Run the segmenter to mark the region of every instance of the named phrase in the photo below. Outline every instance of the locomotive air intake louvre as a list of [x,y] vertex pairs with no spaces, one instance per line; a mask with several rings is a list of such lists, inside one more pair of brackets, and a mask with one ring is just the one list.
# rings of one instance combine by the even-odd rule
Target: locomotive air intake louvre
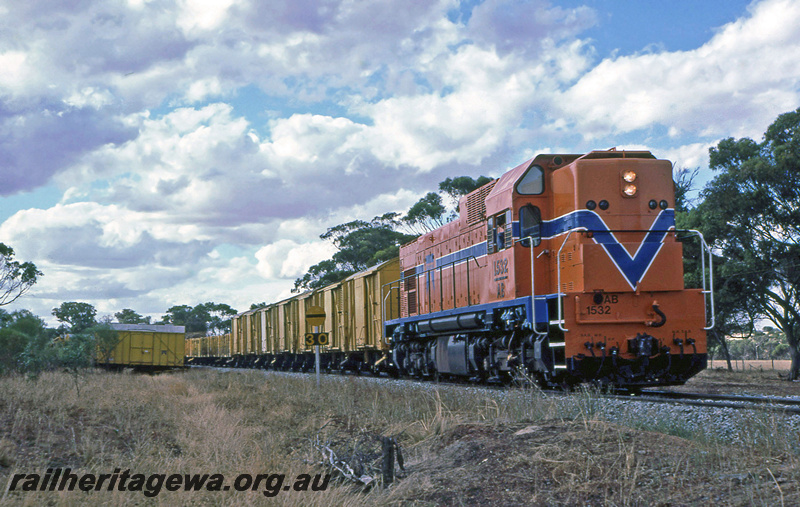
[[467,221],[470,225],[484,220],[486,215],[485,201],[486,197],[491,191],[497,180],[494,180],[475,191],[467,195],[466,208],[467,206]]

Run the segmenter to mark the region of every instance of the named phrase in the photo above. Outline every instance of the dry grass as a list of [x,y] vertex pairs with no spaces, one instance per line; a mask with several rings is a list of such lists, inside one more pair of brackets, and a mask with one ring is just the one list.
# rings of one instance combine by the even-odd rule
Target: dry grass
[[672,436],[658,430],[659,423],[622,425],[601,421],[598,408],[601,401],[589,391],[572,397],[566,402],[544,397],[535,389],[511,389],[498,401],[498,393],[447,386],[438,389],[366,383],[357,378],[326,377],[318,390],[312,376],[303,377],[240,371],[223,372],[206,369],[154,376],[94,372],[83,377],[79,397],[70,376],[50,372],[33,381],[17,377],[0,378],[0,484],[6,485],[14,473],[43,473],[49,467],[69,467],[80,473],[111,473],[116,467],[134,473],[221,473],[230,481],[239,474],[325,474],[313,441],[329,442],[341,454],[369,456],[368,442],[372,435],[396,435],[404,449],[408,474],[390,489],[367,491],[334,478],[326,491],[284,492],[268,499],[260,492],[162,492],[152,499],[132,491],[68,492],[6,492],[0,504],[35,505],[79,505],[103,503],[113,505],[397,505],[550,504],[629,505],[680,504],[799,505],[797,435],[776,434],[782,428],[774,415],[743,418],[737,430],[746,436],[744,445],[733,445],[699,434]]

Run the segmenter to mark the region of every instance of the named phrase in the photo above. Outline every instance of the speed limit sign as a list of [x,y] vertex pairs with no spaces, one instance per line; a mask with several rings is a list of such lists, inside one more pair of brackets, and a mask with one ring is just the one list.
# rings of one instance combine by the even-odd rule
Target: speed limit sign
[[328,333],[309,333],[305,335],[305,345],[308,347],[319,345],[323,346],[328,345]]

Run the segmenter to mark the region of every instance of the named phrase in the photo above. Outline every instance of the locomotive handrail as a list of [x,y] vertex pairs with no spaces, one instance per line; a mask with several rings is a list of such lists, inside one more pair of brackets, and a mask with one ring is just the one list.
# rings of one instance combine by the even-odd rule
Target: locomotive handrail
[[[701,250],[700,254],[701,260],[701,275],[703,288],[702,292],[704,296],[704,303],[708,306],[710,302],[711,322],[709,326],[704,327],[704,330],[712,330],[715,326],[715,308],[713,288],[713,253],[710,247],[706,242],[703,235],[699,230],[691,229],[676,229],[676,232],[688,232],[693,233],[699,237],[701,242]],[[705,262],[705,253],[708,253],[709,275],[708,273],[709,281],[706,285]]]
[[531,280],[531,295],[532,311],[533,331],[539,337],[548,335],[548,332],[540,332],[537,328],[536,309],[535,300],[536,302],[535,287],[534,251],[534,237],[530,234],[528,237],[517,240],[518,243],[527,239],[530,243],[530,258]]
[[564,326],[563,305],[563,297],[567,295],[561,292],[561,269],[560,265],[561,257],[561,253],[569,238],[575,229],[569,231],[557,253],[557,286],[558,302],[557,306],[558,310],[558,314],[557,325],[562,332],[569,332]]
[[[455,278],[455,266],[465,261],[467,269],[467,306],[471,305],[470,283],[469,276],[469,261],[474,260],[478,268],[481,267],[476,257],[471,255],[464,259],[456,260],[423,271],[419,273],[414,273],[418,281],[420,276],[426,275],[439,269],[440,287],[440,310],[444,310],[443,297],[443,269],[447,267],[452,267],[453,273],[453,309],[458,308],[456,301],[457,298]],[[431,291],[426,288],[426,293],[428,302],[429,314],[432,308],[431,299]],[[419,305],[419,297],[417,300]],[[416,286],[419,287],[419,282]],[[417,313],[419,314],[419,307]]]
[[[703,287],[701,292],[704,297],[704,302],[707,307],[710,303],[711,322],[710,325],[705,326],[703,330],[712,330],[715,326],[715,307],[713,289],[713,255],[710,248],[706,242],[703,235],[699,230],[689,229],[679,229],[671,228],[666,230],[643,230],[639,231],[633,230],[609,230],[601,232],[671,232],[677,236],[677,232],[688,232],[693,233],[699,237],[701,242],[701,273]],[[557,256],[557,286],[559,300],[558,309],[558,325],[560,330],[564,332],[568,331],[563,325],[563,319],[562,298],[567,294],[561,293],[561,252],[568,240],[572,232],[578,231],[586,233],[599,232],[582,228],[570,230],[559,248]],[[705,256],[706,252],[708,256],[709,271],[708,276],[708,284],[706,281],[706,274],[705,267],[706,261]],[[706,321],[708,324],[708,317]]]
[[[391,294],[392,291],[396,288],[398,291],[398,314],[399,316],[400,304],[400,284],[403,280],[402,278],[383,284],[381,287],[381,294],[384,294],[385,288],[390,285],[389,290],[385,297],[383,297],[384,304],[382,308],[382,313],[383,321],[386,322],[386,301]],[[397,283],[396,287],[393,286]]]
[[[390,287],[386,295],[383,299],[382,312],[382,322],[386,322],[386,300],[390,297],[393,290],[396,289],[398,290],[398,317],[400,312],[399,313],[400,301],[399,302],[400,294],[400,287],[399,283],[396,287]],[[391,285],[400,281],[401,280],[396,280],[382,285],[381,289],[382,293],[387,285]],[[390,345],[388,337],[384,336],[384,343]]]

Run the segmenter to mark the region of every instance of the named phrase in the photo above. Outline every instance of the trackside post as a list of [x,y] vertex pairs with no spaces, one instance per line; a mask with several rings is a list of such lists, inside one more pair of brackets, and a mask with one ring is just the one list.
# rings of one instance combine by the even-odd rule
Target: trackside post
[[320,347],[321,341],[327,342],[327,335],[324,340],[321,340],[323,333],[320,332],[320,328],[324,325],[326,315],[324,309],[318,306],[311,306],[306,313],[306,320],[307,326],[313,330],[312,336],[307,336],[306,340],[308,344],[310,337],[315,349],[315,360],[316,382],[318,388],[320,385]]

